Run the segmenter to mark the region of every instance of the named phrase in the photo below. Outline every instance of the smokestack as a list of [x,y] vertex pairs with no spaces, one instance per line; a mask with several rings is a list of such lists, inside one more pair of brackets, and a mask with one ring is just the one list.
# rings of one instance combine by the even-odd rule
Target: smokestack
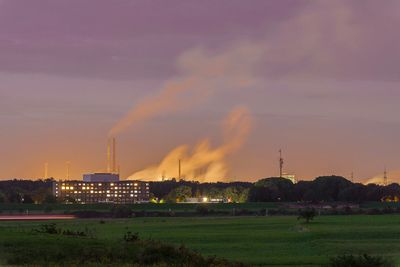
[[178,164],[178,179],[181,180],[181,159],[179,159]]
[[44,177],[45,179],[49,178],[48,175],[48,162],[45,162],[44,167]]
[[107,144],[107,172],[110,173],[111,171],[111,150],[110,139],[108,139]]
[[70,178],[70,161],[67,161],[66,164],[67,171],[66,178],[68,181]]
[[280,176],[278,177],[282,178],[283,174],[283,167],[284,161],[282,157],[282,151],[280,148],[279,153],[280,154],[279,161],[279,174]]
[[112,172],[115,173],[117,172],[116,159],[116,139],[114,136],[112,139]]

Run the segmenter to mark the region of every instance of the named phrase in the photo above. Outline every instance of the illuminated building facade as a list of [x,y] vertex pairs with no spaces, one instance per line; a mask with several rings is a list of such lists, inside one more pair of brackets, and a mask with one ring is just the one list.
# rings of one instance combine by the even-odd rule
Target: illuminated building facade
[[53,195],[58,198],[64,200],[72,200],[78,203],[86,204],[93,203],[111,203],[126,204],[148,202],[149,200],[149,183],[138,181],[116,181],[112,182],[106,181],[59,181],[53,183]]

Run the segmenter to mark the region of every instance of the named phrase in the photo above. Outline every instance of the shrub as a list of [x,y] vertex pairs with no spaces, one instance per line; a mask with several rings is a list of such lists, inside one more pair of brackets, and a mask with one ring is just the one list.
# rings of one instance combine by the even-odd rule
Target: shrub
[[75,236],[86,237],[87,235],[88,234],[84,231],[74,231],[70,230],[66,229],[68,230],[63,230],[62,233],[62,235],[71,236]]
[[303,219],[308,223],[312,220],[313,220],[316,215],[317,215],[315,210],[314,208],[310,209],[308,208],[299,211],[298,220]]
[[135,242],[139,240],[139,233],[135,232],[137,233],[133,233],[129,231],[130,232],[128,232],[125,234],[123,239],[127,242]]
[[55,234],[59,234],[60,232],[59,228],[58,230],[55,223],[48,223],[50,224],[46,224],[40,225],[39,229],[35,229],[34,231],[38,233]]
[[44,224],[39,227],[39,229],[34,229],[33,231],[37,233],[41,233],[57,235],[73,236],[80,237],[88,237],[95,238],[95,231],[86,227],[83,231],[78,230],[74,231],[74,230],[65,229],[57,228],[57,227],[55,223],[50,223],[48,224]]
[[384,258],[380,256],[372,256],[365,254],[363,255],[356,256],[350,255],[344,255],[335,257],[330,259],[330,261],[327,267],[395,267],[394,263],[389,260]]

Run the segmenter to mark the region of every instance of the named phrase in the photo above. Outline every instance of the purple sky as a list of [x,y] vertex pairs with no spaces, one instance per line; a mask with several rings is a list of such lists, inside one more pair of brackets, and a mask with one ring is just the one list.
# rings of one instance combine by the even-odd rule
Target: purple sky
[[283,148],[287,172],[293,172],[301,179],[311,179],[317,175],[330,174],[348,175],[353,171],[357,179],[368,179],[382,172],[386,164],[393,180],[400,169],[399,117],[400,81],[400,2],[395,0],[371,1],[234,0],[198,1],[63,0],[0,0],[0,120],[1,130],[0,179],[43,177],[43,163],[49,161],[50,175],[64,179],[65,161],[72,161],[72,175],[77,179],[85,172],[101,170],[105,164],[105,145],[108,132],[121,117],[143,100],[159,92],[165,82],[179,78],[187,71],[195,71],[204,62],[190,56],[187,63],[185,55],[196,49],[206,50],[204,59],[225,55],[235,71],[242,62],[231,49],[249,45],[262,54],[253,61],[244,63],[253,83],[241,89],[223,82],[208,97],[179,112],[173,112],[152,118],[137,127],[132,127],[118,136],[119,154],[123,177],[157,163],[173,148],[183,144],[193,145],[207,136],[218,145],[221,120],[237,105],[247,106],[254,118],[253,130],[242,148],[228,158],[231,179],[253,180],[277,174],[277,150]]

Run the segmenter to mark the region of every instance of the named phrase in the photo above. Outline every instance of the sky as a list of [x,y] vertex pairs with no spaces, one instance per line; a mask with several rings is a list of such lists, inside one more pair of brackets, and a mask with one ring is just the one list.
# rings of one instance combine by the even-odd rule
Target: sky
[[[111,136],[117,137],[117,157],[123,179],[148,171],[158,170],[151,179],[158,179],[161,172],[168,177],[177,177],[177,158],[182,157],[183,175],[194,172],[199,180],[252,181],[279,174],[278,162],[279,148],[283,150],[285,172],[296,174],[298,180],[309,180],[320,175],[342,175],[348,177],[353,171],[355,181],[364,181],[381,176],[386,166],[391,181],[400,181],[400,120],[399,116],[400,82],[400,31],[400,2],[395,0],[376,1],[372,0],[323,1],[301,0],[204,0],[141,0],[0,0],[0,179],[21,178],[37,179],[44,177],[44,163],[48,161],[50,177],[66,179],[66,162],[71,161],[71,178],[80,179],[83,173],[105,171],[107,139]],[[239,108],[246,121],[235,120],[236,126],[229,128],[225,122],[233,118]]]

